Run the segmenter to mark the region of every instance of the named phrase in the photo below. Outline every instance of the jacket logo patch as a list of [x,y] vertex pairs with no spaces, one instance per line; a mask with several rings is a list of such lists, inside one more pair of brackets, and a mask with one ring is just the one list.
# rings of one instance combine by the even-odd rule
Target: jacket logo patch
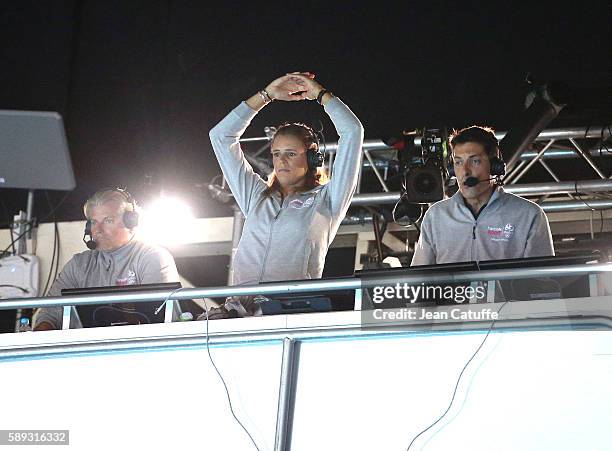
[[515,225],[507,223],[504,227],[498,227],[488,226],[487,234],[491,239],[493,241],[503,241],[507,242],[513,237],[515,230]]
[[116,279],[116,285],[120,286],[129,285],[135,285],[136,283],[136,275],[134,271],[130,270],[129,269],[127,277],[125,278]]
[[310,207],[314,202],[314,197],[311,197],[303,201],[300,199],[295,199],[290,202],[289,205],[291,208],[300,209],[307,207]]

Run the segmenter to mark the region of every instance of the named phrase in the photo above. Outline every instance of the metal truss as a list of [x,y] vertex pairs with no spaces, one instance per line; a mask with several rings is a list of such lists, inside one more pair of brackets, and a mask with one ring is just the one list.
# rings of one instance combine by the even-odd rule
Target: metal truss
[[[528,149],[522,152],[518,164],[508,172],[504,179],[507,191],[526,197],[537,197],[536,201],[547,211],[566,211],[607,209],[612,207],[612,176],[597,165],[593,157],[612,157],[612,150],[606,147],[605,142],[611,135],[610,127],[575,127],[571,128],[545,130],[539,134]],[[356,207],[392,204],[399,201],[400,192],[391,192],[388,185],[389,169],[397,165],[397,151],[380,140],[366,140],[363,145],[364,159],[359,178],[357,193],[353,200],[352,206]],[[574,180],[562,181],[545,160],[580,159],[591,168],[596,178],[595,180]],[[541,165],[553,180],[519,185],[518,183],[535,165]],[[364,170],[373,172],[379,185],[379,191],[362,194],[362,175]],[[338,142],[332,142],[323,146],[328,157],[326,167],[331,176],[333,172],[333,164]],[[265,143],[256,152],[258,157],[269,145],[271,134],[267,132],[265,137],[243,139],[240,143]],[[507,132],[497,132],[496,137],[501,140]],[[579,144],[576,140],[581,140],[584,144]],[[414,143],[419,144],[418,137]],[[567,197],[572,202],[566,202]]]
[[[530,199],[539,204],[548,215],[554,238],[560,240],[572,239],[571,235],[590,235],[593,239],[612,230],[612,176],[601,166],[601,158],[612,157],[612,150],[605,146],[611,135],[611,127],[575,127],[544,130],[516,157],[517,164],[510,168],[504,179],[505,190]],[[409,243],[415,241],[418,235],[414,225],[407,226],[387,224],[375,209],[390,209],[400,198],[400,192],[390,190],[392,175],[397,177],[398,165],[397,150],[388,146],[381,140],[365,140],[363,146],[364,160],[360,170],[357,192],[351,204],[352,208],[344,220],[335,246],[356,246],[355,268],[361,268],[361,254],[381,255],[381,242],[392,251],[402,254],[410,249]],[[573,165],[582,164],[593,173],[593,178],[586,180],[571,179],[563,180],[552,168],[550,162],[556,160],[567,160]],[[258,145],[255,154],[246,152],[247,158],[254,164],[254,157],[259,159],[258,167],[263,170],[262,153],[268,149],[273,135],[267,127],[265,137],[249,138],[240,141],[245,147],[254,144]],[[329,175],[333,175],[333,168],[338,142],[322,144],[326,157],[326,169]],[[374,173],[374,187],[365,187],[362,182],[364,172]],[[517,183],[525,178],[526,174],[535,175],[536,183]],[[543,168],[549,180],[540,180],[543,176],[532,171],[538,166]],[[497,132],[496,136],[500,141],[507,132]],[[381,237],[380,220],[384,223]],[[347,239],[352,232],[356,239]],[[419,145],[419,138],[415,138],[415,144]]]

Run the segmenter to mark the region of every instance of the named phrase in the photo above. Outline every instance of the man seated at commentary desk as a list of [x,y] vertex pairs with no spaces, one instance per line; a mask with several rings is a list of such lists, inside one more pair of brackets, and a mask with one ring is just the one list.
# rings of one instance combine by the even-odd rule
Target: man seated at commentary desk
[[445,263],[524,258],[540,256],[554,256],[553,242],[548,220],[543,210],[535,203],[504,191],[499,180],[505,173],[505,164],[502,159],[498,141],[491,129],[477,126],[473,126],[455,132],[450,139],[452,154],[452,168],[457,179],[459,190],[451,197],[433,204],[427,211],[421,225],[421,233],[415,248],[411,266],[430,265]]
[[[97,192],[87,200],[84,206],[84,212],[87,219],[84,240],[88,235],[91,239],[85,242],[89,250],[75,255],[67,263],[51,287],[48,296],[60,296],[62,289],[175,282],[180,280],[173,257],[166,249],[144,243],[134,238],[135,234],[134,230],[138,224],[138,214],[136,202],[128,192],[119,188],[108,188]],[[58,329],[62,328],[63,307],[48,307],[38,309],[34,316],[33,325],[35,331]],[[76,310],[71,308],[70,328],[81,328],[82,324]],[[175,301],[174,317],[178,317],[179,310]]]

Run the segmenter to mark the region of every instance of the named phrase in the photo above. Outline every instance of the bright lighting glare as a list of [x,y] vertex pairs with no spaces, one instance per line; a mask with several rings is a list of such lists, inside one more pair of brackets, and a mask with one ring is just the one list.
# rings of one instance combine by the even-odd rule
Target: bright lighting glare
[[185,244],[191,242],[196,234],[195,226],[195,219],[190,207],[181,200],[173,197],[162,196],[161,198],[141,210],[138,231],[139,238],[145,241],[162,245],[166,245]]

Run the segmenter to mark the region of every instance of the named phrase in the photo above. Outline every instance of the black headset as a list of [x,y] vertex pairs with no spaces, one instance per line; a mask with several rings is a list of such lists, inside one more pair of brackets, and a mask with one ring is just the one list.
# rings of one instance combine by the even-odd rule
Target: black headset
[[315,148],[310,147],[307,151],[307,159],[308,169],[311,171],[323,166],[324,160],[324,154],[320,150],[320,145],[317,133],[315,132],[313,128],[305,124],[295,123],[291,125],[298,125],[304,127],[308,131],[312,138],[313,143],[315,144]]
[[[136,203],[132,195],[125,189],[117,187],[111,187],[102,189],[96,192],[104,192],[108,191],[117,192],[123,195],[127,203],[131,204],[131,210],[125,210],[122,216],[122,220],[125,227],[131,230],[137,226],[139,221],[139,214],[136,209]],[[89,249],[93,250],[97,247],[97,243],[92,238],[92,225],[91,220],[87,219],[85,227],[83,241]],[[89,235],[89,239],[85,238]]]
[[[488,156],[490,165],[490,175],[493,177],[506,175],[506,164],[503,159],[496,155],[497,156],[489,157]],[[447,168],[448,173],[450,177],[455,177],[454,164],[451,153],[448,163]]]
[[320,145],[318,135],[314,130],[314,129],[307,125],[302,123],[287,123],[282,125],[279,129],[283,127],[290,126],[296,126],[301,127],[307,130],[310,135],[312,139],[313,144],[315,144],[314,148],[311,147],[307,149],[306,158],[307,156],[307,163],[309,171],[315,170],[319,167],[322,167],[324,163],[324,154],[320,150]]
[[315,148],[309,148],[307,151],[307,162],[309,170],[315,170],[318,168],[323,166],[324,162],[324,154],[320,151],[319,146],[319,141],[315,132],[308,126],[308,129],[314,138],[314,142],[316,146]]
[[126,228],[131,229],[135,228],[139,222],[139,214],[136,208],[136,204],[135,200],[131,194],[127,190],[116,187],[111,190],[113,190],[120,193],[124,195],[127,203],[131,204],[132,207],[131,210],[124,210],[122,218],[123,222]]

